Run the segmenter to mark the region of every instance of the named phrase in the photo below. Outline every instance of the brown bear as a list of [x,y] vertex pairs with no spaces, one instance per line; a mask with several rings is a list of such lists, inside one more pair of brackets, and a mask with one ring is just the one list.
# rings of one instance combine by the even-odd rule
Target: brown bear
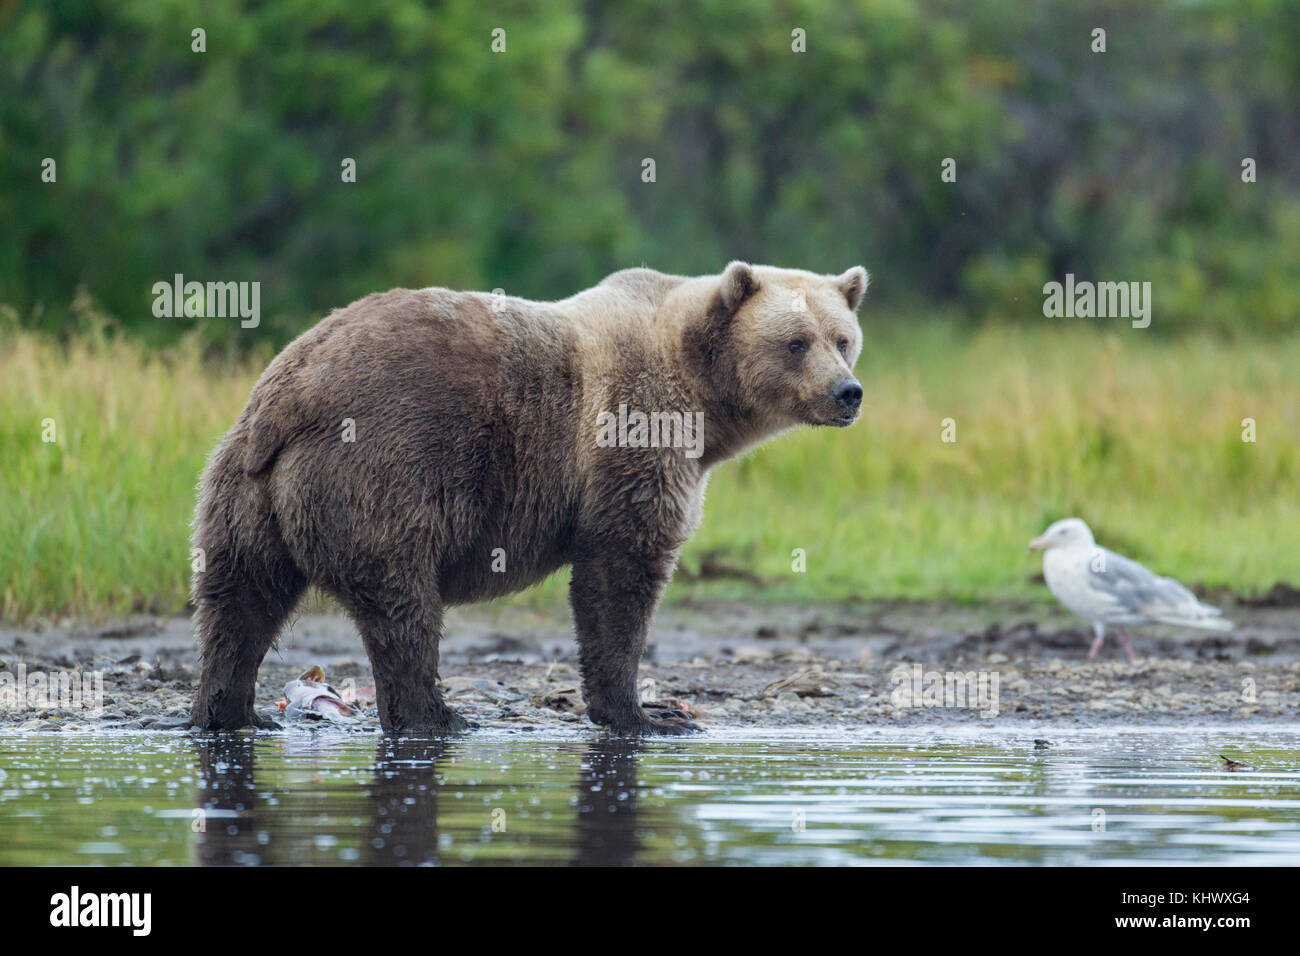
[[198,728],[222,729],[264,725],[254,710],[254,685],[260,663],[309,583],[334,596],[356,623],[373,666],[381,725],[389,733],[436,734],[463,729],[465,722],[444,704],[437,683],[444,607],[494,598],[528,587],[567,563],[584,693],[591,720],[616,732],[676,734],[698,729],[680,712],[650,712],[640,706],[635,679],[650,620],[675,567],[680,549],[698,524],[709,469],[769,437],[797,425],[849,426],[858,416],[863,391],[851,372],[862,346],[856,312],[869,282],[861,266],[836,276],[732,262],[720,276],[680,277],[640,268],[615,272],[595,287],[554,303],[431,288],[373,294],[331,314],[288,346],[264,371],[241,415],[213,453],[202,476],[193,539],[203,558],[193,584],[202,671],[191,719]]

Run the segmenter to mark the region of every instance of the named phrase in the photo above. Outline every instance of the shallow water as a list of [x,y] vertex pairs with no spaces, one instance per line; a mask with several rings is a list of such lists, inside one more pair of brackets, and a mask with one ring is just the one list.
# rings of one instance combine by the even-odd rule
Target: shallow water
[[[864,730],[726,734],[632,745],[579,734],[569,737],[477,733],[446,743],[307,732],[219,738],[156,734],[31,734],[0,737],[0,864],[272,864],[517,863],[668,864],[1041,863],[1300,864],[1300,727],[1243,732],[1239,730],[993,732]],[[1218,752],[1249,761],[1258,772],[1224,772]],[[1034,736],[1050,739],[1050,749],[1035,750]]]

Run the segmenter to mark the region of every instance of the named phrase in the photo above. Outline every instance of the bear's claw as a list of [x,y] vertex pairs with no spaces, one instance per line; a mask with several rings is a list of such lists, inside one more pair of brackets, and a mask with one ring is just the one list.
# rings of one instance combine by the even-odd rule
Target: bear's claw
[[659,735],[686,735],[704,730],[698,724],[690,720],[683,714],[679,717],[668,715],[681,712],[664,712],[665,716],[649,718],[647,733]]
[[[270,718],[260,716],[252,709],[239,718],[213,714],[202,708],[195,708],[191,715],[189,726],[196,729],[212,731],[233,731],[248,728],[259,730],[276,730],[283,729],[283,725]],[[208,716],[198,716],[204,713]]]
[[643,707],[642,712],[642,720],[630,733],[638,735],[684,735],[703,731],[701,727],[690,718],[687,713],[679,709],[671,709]]
[[385,733],[391,736],[418,737],[440,737],[458,734],[479,726],[451,709],[444,709],[437,715],[421,720],[406,720],[399,723],[384,726]]

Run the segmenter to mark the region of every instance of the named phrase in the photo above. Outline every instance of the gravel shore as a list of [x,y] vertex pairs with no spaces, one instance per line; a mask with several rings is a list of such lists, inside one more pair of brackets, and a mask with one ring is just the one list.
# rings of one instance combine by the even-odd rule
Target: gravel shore
[[[704,728],[823,727],[949,725],[975,722],[995,726],[1080,726],[1293,721],[1300,717],[1300,608],[1225,607],[1238,630],[1226,635],[1160,629],[1133,633],[1139,659],[1128,662],[1112,639],[1095,661],[1085,658],[1091,631],[1081,622],[1042,606],[1011,603],[971,606],[934,603],[865,603],[804,607],[676,603],[659,612],[641,671],[643,699],[684,705]],[[0,630],[0,732],[106,729],[185,731],[197,673],[192,624],[187,618],[133,618],[94,628],[63,626]],[[442,653],[443,688],[450,703],[478,726],[526,731],[590,725],[583,715],[575,646],[566,616],[490,605],[450,612]],[[330,684],[363,702],[359,720],[329,728],[373,733],[379,730],[369,688],[373,681],[359,637],[347,618],[323,614],[300,617],[261,666],[257,702],[259,713],[281,721],[277,705],[286,682],[314,664],[323,667]],[[99,715],[53,702],[5,700],[5,675],[58,680],[59,673],[102,677],[103,709]],[[318,730],[325,722],[303,719],[285,723],[285,732]]]

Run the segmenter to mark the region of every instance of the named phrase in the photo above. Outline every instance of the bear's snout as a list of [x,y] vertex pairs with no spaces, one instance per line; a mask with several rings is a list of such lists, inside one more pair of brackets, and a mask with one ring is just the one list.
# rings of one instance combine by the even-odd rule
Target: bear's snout
[[859,382],[851,378],[839,382],[832,387],[832,396],[839,407],[851,412],[856,412],[861,404],[863,394],[863,390]]

